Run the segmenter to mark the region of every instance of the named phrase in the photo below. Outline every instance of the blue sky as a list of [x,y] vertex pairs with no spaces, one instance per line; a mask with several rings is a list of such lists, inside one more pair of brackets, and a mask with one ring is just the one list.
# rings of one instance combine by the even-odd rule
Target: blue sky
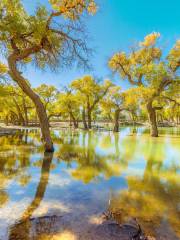
[[[144,36],[154,31],[160,32],[161,34],[160,45],[165,49],[169,49],[180,36],[180,0],[153,0],[149,1],[141,0],[99,0],[99,12],[94,16],[88,18],[86,23],[91,40],[89,42],[89,46],[94,48],[95,52],[91,62],[95,68],[90,72],[85,72],[81,69],[71,69],[61,70],[57,73],[53,73],[49,70],[43,72],[33,68],[28,68],[25,74],[34,87],[42,83],[53,84],[60,88],[73,80],[86,74],[91,74],[103,78],[110,78],[119,85],[121,85],[123,89],[128,87],[127,81],[123,81],[117,76],[112,76],[111,71],[108,69],[107,64],[108,58],[113,55],[114,52],[122,50],[126,51],[144,38]],[[48,0],[23,0],[24,5],[29,12],[33,12],[38,3],[44,4],[49,8]]]

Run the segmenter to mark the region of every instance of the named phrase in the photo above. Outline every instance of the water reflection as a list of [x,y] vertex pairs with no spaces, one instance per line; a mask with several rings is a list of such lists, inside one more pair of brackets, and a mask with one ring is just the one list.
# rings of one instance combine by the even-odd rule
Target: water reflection
[[128,183],[128,190],[124,190],[112,197],[111,205],[110,208],[113,213],[116,220],[121,223],[126,222],[128,218],[136,217],[143,228],[148,234],[152,235],[156,235],[156,230],[160,227],[164,228],[164,232],[167,234],[165,227],[168,223],[170,226],[179,237],[180,235],[179,227],[180,225],[180,214],[179,205],[180,193],[179,195],[180,188],[179,179],[177,180],[171,181],[164,177],[151,177],[147,182],[147,176],[144,176],[144,178],[130,177],[127,179]]
[[[166,157],[164,149],[164,145],[160,144],[155,148],[151,141],[150,153],[147,149],[144,152],[146,159],[146,165],[142,175],[140,176],[132,175],[127,177],[128,188],[121,191],[112,193],[109,209],[113,213],[113,217],[120,223],[126,222],[130,218],[136,218],[147,234],[156,236],[157,232],[161,230],[163,234],[167,236],[167,239],[177,239],[176,237],[180,235],[180,173],[179,175],[180,166],[180,162],[173,161],[167,166],[164,161]],[[168,234],[170,234],[170,238],[168,238]],[[174,236],[176,232],[177,236]]]
[[[119,156],[118,135],[114,135],[116,152],[106,152],[109,143],[109,149],[111,146],[111,135],[109,134],[105,136],[102,140],[100,136],[94,134],[94,133],[90,131],[88,132],[82,132],[82,134],[77,133],[76,137],[69,139],[65,139],[65,140],[59,150],[58,157],[60,161],[68,162],[68,167],[71,167],[71,163],[76,162],[76,166],[73,168],[72,166],[71,173],[72,177],[76,179],[81,180],[86,184],[93,180],[94,181],[98,180],[98,177],[103,177],[107,179],[113,176],[119,176],[124,167],[127,166],[127,162],[123,162]],[[98,148],[98,143],[100,139],[101,152]]]
[[[48,228],[45,217],[53,210],[56,216],[65,214],[71,227],[68,231],[72,234],[73,227],[79,222],[87,232],[90,225],[90,219],[94,219],[108,207],[113,213],[114,218],[120,222],[125,222],[128,218],[136,217],[148,234],[154,235],[159,234],[164,236],[162,229],[166,229],[166,235],[170,233],[168,240],[173,239],[179,234],[180,218],[180,165],[179,158],[180,150],[179,146],[180,142],[179,131],[175,129],[163,129],[160,137],[156,139],[150,138],[146,133],[146,129],[142,128],[133,129],[129,128],[122,128],[120,133],[105,132],[57,130],[53,132],[53,141],[55,145],[55,151],[54,156],[42,153],[41,137],[38,130],[30,131],[22,131],[12,136],[0,137],[0,239],[14,239],[30,239],[33,228],[37,234],[35,239],[39,239],[38,231],[42,233],[32,219],[36,216],[35,212],[40,209],[42,204],[47,205],[39,225],[46,225],[43,229]],[[110,207],[108,205],[109,193],[111,193]],[[52,219],[51,224],[55,224],[58,219]],[[11,226],[8,234],[2,234]]]
[[34,153],[33,149],[34,145],[33,140],[31,141],[27,141],[28,132],[26,131],[27,132],[22,131],[12,136],[1,137],[0,140],[1,149],[0,150],[0,197],[1,195],[0,202],[0,207],[7,202],[9,198],[8,194],[5,190],[9,182],[13,179],[18,182],[23,186],[27,184],[31,179],[31,174],[28,173],[24,170],[31,165],[30,158],[30,156]]
[[46,189],[48,182],[50,172],[50,168],[53,156],[53,154],[51,153],[44,153],[44,156],[41,171],[41,175],[39,183],[37,187],[36,192],[34,198],[30,204],[24,212],[22,216],[19,220],[18,223],[13,226],[10,230],[9,236],[9,240],[15,240],[13,239],[23,240],[27,240],[31,239],[30,236],[31,222],[32,224],[31,217],[34,211],[38,208],[40,204],[43,199]]

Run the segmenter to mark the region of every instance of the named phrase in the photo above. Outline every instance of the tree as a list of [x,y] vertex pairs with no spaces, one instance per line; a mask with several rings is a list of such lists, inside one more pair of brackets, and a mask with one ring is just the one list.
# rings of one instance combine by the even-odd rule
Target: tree
[[56,103],[57,105],[57,99],[58,91],[55,86],[51,85],[41,84],[41,85],[34,89],[36,93],[40,96],[41,100],[43,103],[47,113],[48,118],[49,122],[51,118],[54,117],[59,117],[59,113],[58,115],[57,110]]
[[[105,80],[103,84],[99,84],[92,76],[88,75],[85,76],[79,79],[73,81],[71,84],[72,89],[76,90],[79,94],[81,94],[82,103],[84,103],[82,107],[83,108],[82,112],[82,116],[84,124],[84,127],[87,128],[87,126],[90,130],[92,126],[92,113],[97,105],[106,95],[110,89],[113,85],[109,80]],[[86,120],[85,117],[87,112],[88,125],[86,122]]]
[[57,90],[55,86],[51,85],[42,84],[33,90],[35,90],[35,91],[40,97],[43,103],[46,110],[47,110],[48,106],[49,105],[54,102],[55,102],[56,98]]
[[0,102],[2,105],[2,109],[0,114],[4,119],[6,124],[8,125],[9,123],[10,122],[14,124],[16,124],[24,126],[28,126],[29,122],[29,114],[31,109],[34,109],[34,106],[32,102],[22,91],[19,87],[12,85],[7,84],[5,85],[6,84],[2,85],[1,86],[4,92],[3,93],[1,92]]
[[78,120],[80,112],[80,109],[81,101],[78,95],[77,94],[73,94],[72,92],[68,90],[67,92],[61,93],[59,95],[57,99],[57,107],[58,111],[61,115],[68,114],[69,119],[70,117],[70,121],[72,120],[74,127],[74,128],[78,128]]
[[145,37],[144,41],[140,43],[138,48],[127,54],[123,52],[116,53],[109,61],[109,66],[114,72],[118,72],[123,79],[127,79],[131,84],[137,86],[137,88],[142,87],[148,90],[149,94],[148,99],[146,103],[146,107],[148,112],[149,120],[151,127],[151,134],[154,138],[158,136],[158,132],[156,116],[156,111],[160,109],[159,106],[154,106],[154,102],[164,92],[172,85],[179,84],[180,80],[179,72],[178,70],[180,66],[180,41],[178,40],[175,45],[170,51],[166,58],[163,57],[162,51],[157,45],[157,40],[161,35],[158,33],[153,33]]
[[178,86],[175,85],[175,86],[172,85],[161,97],[161,101],[164,102],[165,107],[162,112],[161,117],[164,117],[170,121],[172,121],[174,123],[176,122],[177,126],[180,122],[180,85]]
[[103,99],[101,102],[101,104],[102,110],[105,112],[103,113],[108,115],[110,119],[113,119],[114,125],[113,130],[114,132],[118,132],[119,130],[119,119],[121,111],[126,110],[125,106],[124,105],[124,99],[122,94],[121,89],[119,86],[115,86],[111,88],[111,89],[108,93],[106,99]]
[[[2,52],[7,56],[8,62],[8,68],[7,72],[11,77],[19,86],[22,90],[34,103],[39,119],[42,135],[45,145],[45,151],[50,152],[54,150],[49,128],[49,124],[45,108],[39,96],[33,91],[31,87],[23,76],[21,70],[21,65],[26,65],[30,62],[41,68],[49,67],[54,68],[60,63],[65,66],[70,66],[75,62],[79,65],[87,65],[88,57],[88,50],[86,46],[86,43],[82,35],[83,31],[78,21],[83,13],[87,13],[94,14],[96,10],[96,3],[92,0],[50,0],[53,10],[50,14],[43,5],[38,7],[34,15],[29,15],[25,10],[20,0],[2,0],[0,3],[0,44]],[[53,22],[55,18],[60,21],[56,24]]]
[[136,123],[138,115],[141,115],[142,113],[142,108],[140,103],[138,93],[137,95],[136,88],[134,91],[134,88],[130,88],[125,91],[124,90],[122,94],[124,101],[124,105],[125,109],[129,112],[131,120],[132,120],[134,126],[135,122]]

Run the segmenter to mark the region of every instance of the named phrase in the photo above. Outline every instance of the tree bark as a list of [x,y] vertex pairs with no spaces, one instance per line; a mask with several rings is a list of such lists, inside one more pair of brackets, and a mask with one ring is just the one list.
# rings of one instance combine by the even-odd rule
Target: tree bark
[[31,88],[24,77],[21,74],[18,70],[16,64],[16,59],[14,55],[12,55],[8,57],[9,73],[13,80],[16,81],[19,86],[26,95],[29,96],[35,105],[39,120],[43,139],[45,147],[45,152],[52,152],[54,151],[53,144],[50,133],[49,124],[46,112],[43,104],[40,98]]
[[114,132],[118,132],[119,130],[119,121],[120,109],[116,109],[114,119],[114,129],[113,130]]
[[152,103],[152,101],[149,101],[147,105],[147,108],[149,120],[151,129],[151,136],[154,137],[158,137],[158,130],[157,123],[156,114],[156,110],[157,109],[153,108]]

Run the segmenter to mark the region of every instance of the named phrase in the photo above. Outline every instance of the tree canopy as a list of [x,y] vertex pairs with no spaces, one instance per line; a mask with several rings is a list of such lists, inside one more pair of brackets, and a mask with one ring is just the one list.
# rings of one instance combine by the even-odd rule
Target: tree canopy
[[[144,41],[140,42],[138,47],[134,49],[128,54],[124,52],[115,53],[109,61],[109,67],[115,72],[119,73],[122,78],[128,80],[132,85],[137,86],[137,91],[147,100],[145,100],[151,126],[151,135],[157,138],[158,134],[156,119],[156,110],[160,110],[159,106],[156,106],[156,103],[161,95],[168,91],[172,84],[176,86],[180,84],[179,68],[180,66],[180,45],[178,40],[169,52],[167,56],[165,57],[160,47],[157,46],[157,42],[160,36],[160,33],[154,32],[145,37]],[[176,88],[173,89],[176,91]]]

